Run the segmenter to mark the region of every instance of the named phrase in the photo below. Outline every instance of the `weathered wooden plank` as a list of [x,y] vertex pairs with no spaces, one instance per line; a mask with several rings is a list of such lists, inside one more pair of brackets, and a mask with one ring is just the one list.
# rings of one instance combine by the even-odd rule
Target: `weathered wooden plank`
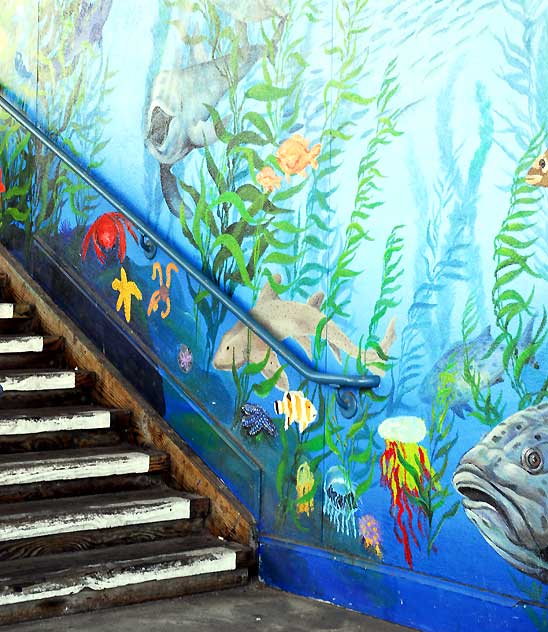
[[20,370],[3,370],[0,374],[0,384],[5,392],[12,391],[39,391],[46,390],[71,389],[77,388],[87,384],[91,386],[94,381],[94,376],[93,372],[78,370],[38,369],[22,369]]
[[[30,351],[26,352],[22,351],[6,352],[6,348],[0,352],[0,373],[6,370],[44,369],[59,369],[65,366],[64,353],[64,338],[48,336],[44,337],[33,336],[32,339],[40,339],[44,342],[42,351]],[[24,340],[29,338],[26,336],[14,336],[8,337],[17,340]],[[5,336],[0,336],[0,340],[8,338]]]
[[49,617],[62,616],[100,609],[141,603],[153,599],[164,599],[181,597],[188,594],[225,589],[245,585],[248,581],[248,572],[246,567],[232,571],[206,574],[161,581],[153,581],[100,591],[87,589],[75,594],[64,597],[28,602],[0,607],[0,625],[12,625],[18,622],[43,619]]
[[[47,337],[37,334],[31,335],[0,335],[0,354],[21,353],[38,353],[43,351],[45,347],[45,338]],[[47,341],[51,344],[57,342],[62,338],[58,337],[53,337],[49,336]]]
[[[184,520],[166,521],[160,523],[140,524],[106,529],[72,532],[12,541],[0,542],[0,562],[64,553],[83,551],[107,547],[149,542],[164,539],[178,538],[191,535],[196,536],[204,533],[204,516],[196,516]],[[191,503],[191,514],[195,512],[195,503]]]
[[[236,570],[236,557],[234,551],[222,546],[217,546],[188,551],[180,551],[161,554],[155,552],[152,556],[139,555],[129,560],[127,554],[121,559],[113,557],[101,564],[93,561],[82,567],[72,567],[57,569],[50,569],[46,575],[39,576],[34,572],[24,574],[19,572],[12,576],[3,576],[0,588],[0,606],[8,605],[43,599],[60,598],[89,589],[100,591],[153,581],[157,582],[203,574]],[[44,557],[30,560],[36,565],[40,563],[41,559],[49,559]],[[137,546],[141,549],[148,545],[128,545],[125,549]],[[69,554],[65,557],[75,558],[79,554]],[[24,564],[25,560],[18,560],[18,564]],[[93,556],[101,552],[93,551]]]
[[65,408],[54,408],[26,410],[13,410],[8,413],[0,411],[0,437],[10,435],[27,435],[37,433],[48,433],[62,431],[74,431],[107,428],[111,427],[111,418],[117,415],[116,410],[99,407],[67,407]]
[[66,480],[101,476],[140,473],[165,469],[168,463],[168,456],[160,452],[119,446],[111,448],[97,448],[26,453],[20,453],[12,455],[0,455],[0,485],[23,484],[55,480]]
[[77,495],[81,496],[102,493],[124,492],[150,488],[156,486],[163,485],[163,472],[157,473],[120,475],[69,480],[51,481],[20,485],[12,485],[0,486],[0,503],[9,503],[60,498]]
[[[132,525],[165,522],[190,518],[192,498],[183,493],[168,489],[154,488],[142,491],[69,498],[3,505],[0,517],[0,542],[53,535],[128,526]],[[3,572],[0,564],[0,574]]]
[[32,409],[44,407],[83,406],[89,405],[93,403],[93,399],[89,384],[71,389],[56,389],[48,391],[5,391],[0,398],[0,410],[25,409]]
[[53,450],[98,448],[103,447],[112,447],[121,443],[121,438],[116,431],[106,428],[106,429],[74,431],[70,430],[36,433],[21,435],[0,435],[0,454],[10,454],[34,452],[43,452]]
[[[35,309],[33,305],[26,303],[10,303],[4,309],[5,316],[0,315],[0,334],[29,333],[33,331],[35,324]],[[6,317],[10,312],[13,316]]]

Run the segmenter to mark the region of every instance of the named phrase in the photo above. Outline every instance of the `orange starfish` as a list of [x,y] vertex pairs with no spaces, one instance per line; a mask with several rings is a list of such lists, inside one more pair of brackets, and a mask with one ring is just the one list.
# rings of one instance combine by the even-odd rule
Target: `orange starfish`
[[154,310],[155,313],[158,309],[160,300],[166,304],[166,309],[160,313],[163,320],[169,315],[171,307],[169,292],[171,281],[171,275],[172,269],[175,273],[179,271],[176,265],[171,261],[166,267],[166,284],[163,283],[163,275],[161,266],[159,262],[155,262],[153,266],[152,280],[155,280],[158,274],[159,280],[160,288],[152,294],[148,307],[147,314],[149,317]]

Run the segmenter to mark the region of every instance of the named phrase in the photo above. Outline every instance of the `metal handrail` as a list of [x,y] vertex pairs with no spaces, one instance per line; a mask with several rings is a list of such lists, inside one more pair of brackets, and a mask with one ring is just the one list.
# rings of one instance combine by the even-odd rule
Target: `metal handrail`
[[[220,289],[218,285],[182,257],[161,237],[153,232],[131,211],[118,201],[93,177],[88,173],[68,154],[56,145],[31,121],[0,94],[0,106],[12,116],[20,125],[37,138],[62,161],[66,164],[93,189],[104,198],[119,212],[128,217],[144,236],[160,247],[191,276],[272,349],[275,353],[284,357],[286,362],[310,381],[338,388],[343,387],[361,389],[371,389],[380,385],[380,377],[373,375],[344,375],[322,372],[311,368],[238,305]],[[352,393],[339,393],[338,402],[344,408],[350,406],[354,408]]]

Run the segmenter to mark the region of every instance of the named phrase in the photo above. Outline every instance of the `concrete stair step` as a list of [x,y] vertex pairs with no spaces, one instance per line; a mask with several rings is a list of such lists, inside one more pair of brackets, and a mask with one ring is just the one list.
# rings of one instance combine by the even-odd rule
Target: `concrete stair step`
[[117,446],[110,448],[97,448],[36,452],[0,455],[0,485],[19,485],[57,480],[66,480],[115,475],[143,473],[164,470],[168,467],[169,459],[165,453],[156,450],[142,449],[131,446]]

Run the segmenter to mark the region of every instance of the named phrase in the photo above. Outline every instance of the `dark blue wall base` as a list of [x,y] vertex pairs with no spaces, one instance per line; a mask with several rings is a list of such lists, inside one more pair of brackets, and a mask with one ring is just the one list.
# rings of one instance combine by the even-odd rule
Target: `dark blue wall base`
[[519,630],[540,630],[532,621],[548,621],[548,610],[518,602],[508,596],[479,591],[476,587],[462,585],[398,568],[372,564],[337,553],[262,536],[260,540],[260,578],[268,584],[284,590],[349,608],[376,617],[429,632],[515,632]]

